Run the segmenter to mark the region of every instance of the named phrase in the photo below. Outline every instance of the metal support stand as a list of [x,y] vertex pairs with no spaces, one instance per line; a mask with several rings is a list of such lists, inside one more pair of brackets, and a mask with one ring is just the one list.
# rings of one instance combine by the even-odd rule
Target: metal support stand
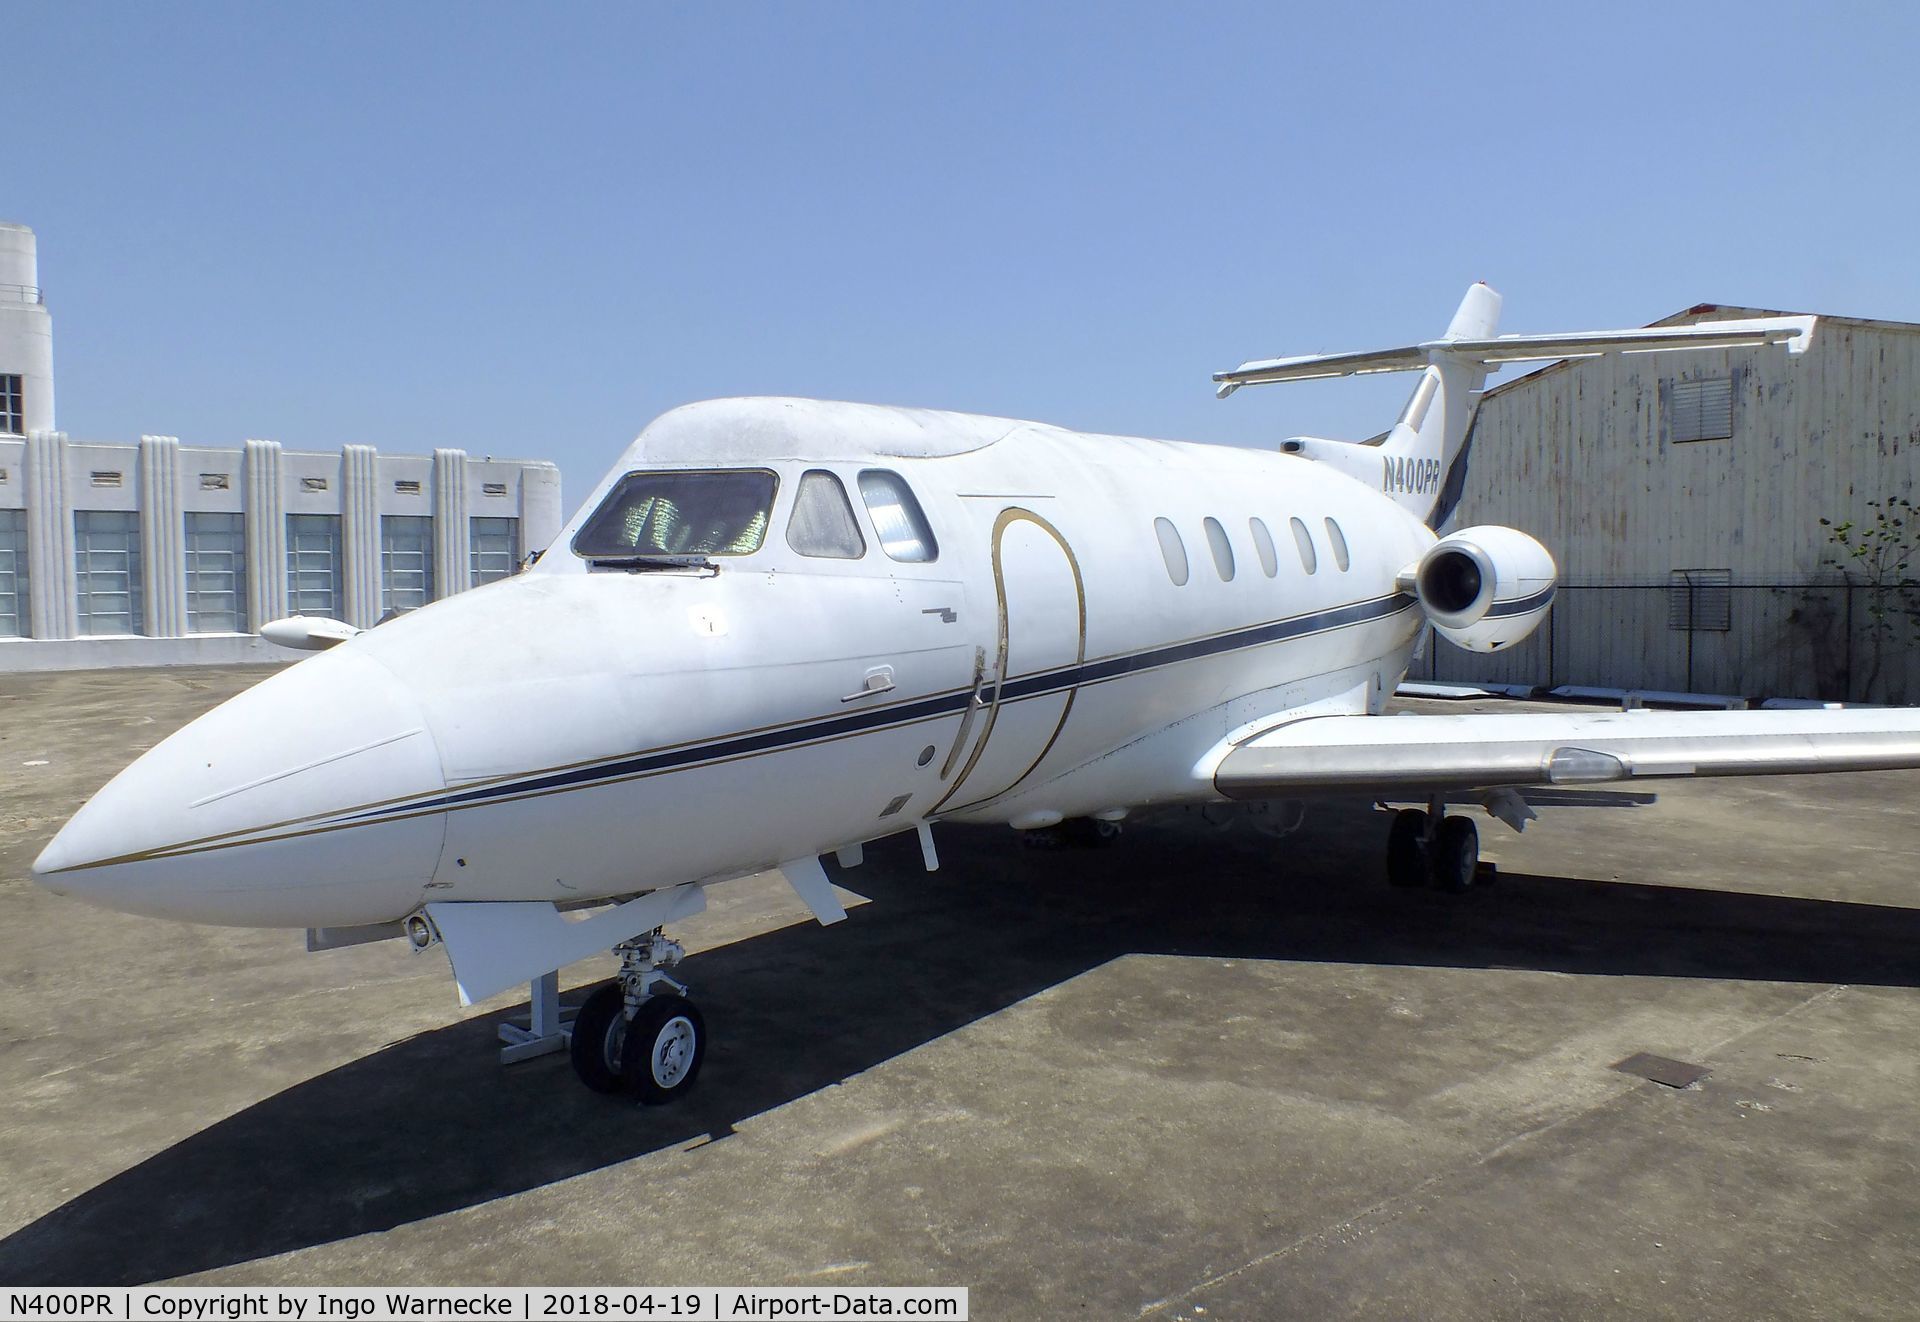
[[562,1008],[559,1002],[558,971],[542,974],[530,983],[530,1015],[526,1028],[510,1022],[498,1026],[499,1039],[505,1044],[500,1051],[501,1064],[507,1065],[561,1051],[568,1047],[575,1007]]

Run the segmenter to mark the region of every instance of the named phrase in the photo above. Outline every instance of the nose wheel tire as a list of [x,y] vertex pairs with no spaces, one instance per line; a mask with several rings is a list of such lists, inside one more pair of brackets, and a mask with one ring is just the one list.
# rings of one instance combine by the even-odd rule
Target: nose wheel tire
[[1428,886],[1432,877],[1427,839],[1427,813],[1417,809],[1404,809],[1395,815],[1389,833],[1387,845],[1387,879],[1392,886],[1403,888],[1414,888]]
[[625,1042],[630,1030],[624,1012],[624,996],[621,988],[616,984],[603,987],[592,993],[582,1005],[573,1022],[570,1043],[570,1056],[575,1073],[588,1088],[601,1094],[615,1094],[625,1091],[627,1087],[622,1068]]
[[627,1027],[624,1044],[623,1072],[626,1084],[644,1105],[658,1105],[673,1101],[692,1088],[704,1059],[706,1033],[702,1014],[688,997],[668,994],[655,996],[643,1003]]

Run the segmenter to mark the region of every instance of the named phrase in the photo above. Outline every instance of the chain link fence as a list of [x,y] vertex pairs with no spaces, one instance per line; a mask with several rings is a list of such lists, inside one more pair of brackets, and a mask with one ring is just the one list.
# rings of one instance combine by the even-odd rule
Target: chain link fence
[[1912,599],[1851,584],[1734,583],[1709,571],[1691,571],[1662,583],[1626,585],[1562,585],[1546,620],[1530,638],[1499,654],[1472,654],[1430,638],[1412,676],[1439,681],[1597,687],[1726,695],[1758,700],[1776,697],[1899,704],[1920,703],[1920,657]]

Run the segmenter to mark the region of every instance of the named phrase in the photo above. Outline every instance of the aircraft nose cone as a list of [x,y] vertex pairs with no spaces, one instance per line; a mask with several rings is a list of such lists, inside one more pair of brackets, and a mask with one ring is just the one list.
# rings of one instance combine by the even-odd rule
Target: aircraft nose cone
[[54,893],[62,895],[75,895],[81,887],[61,874],[84,860],[83,846],[77,843],[75,832],[64,826],[42,850],[30,866],[33,881]]
[[256,926],[326,926],[381,921],[402,916],[419,903],[437,861],[445,824],[435,798],[446,788],[437,749],[418,701],[387,668],[344,645],[275,675],[201,717],[147,752],[95,794],[53,838],[32,865],[35,880],[49,890],[119,910],[200,922]]

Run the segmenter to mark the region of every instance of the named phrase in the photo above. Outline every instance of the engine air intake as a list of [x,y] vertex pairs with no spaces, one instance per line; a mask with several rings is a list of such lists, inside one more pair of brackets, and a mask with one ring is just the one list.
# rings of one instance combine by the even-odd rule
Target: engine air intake
[[1554,594],[1557,571],[1553,558],[1537,540],[1512,528],[1480,525],[1448,535],[1429,549],[1411,575],[1412,587],[1431,623],[1443,638],[1469,651],[1494,652],[1525,639],[1545,617]]
[[1440,554],[1430,556],[1423,562],[1419,576],[1419,595],[1424,603],[1430,603],[1434,609],[1450,614],[1459,614],[1469,611],[1481,595],[1485,581],[1479,565],[1471,555],[1459,550],[1448,550]]

